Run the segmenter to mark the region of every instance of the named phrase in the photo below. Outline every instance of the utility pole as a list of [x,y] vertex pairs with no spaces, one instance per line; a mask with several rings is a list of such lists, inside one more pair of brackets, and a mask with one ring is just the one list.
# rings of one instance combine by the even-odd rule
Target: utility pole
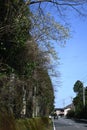
[[85,87],[83,87],[83,106],[85,106]]

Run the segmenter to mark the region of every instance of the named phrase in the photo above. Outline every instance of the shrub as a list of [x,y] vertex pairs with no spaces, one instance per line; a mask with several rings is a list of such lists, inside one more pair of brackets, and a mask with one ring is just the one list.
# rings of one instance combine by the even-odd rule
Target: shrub
[[27,119],[19,119],[15,120],[13,116],[13,114],[12,116],[9,112],[8,114],[5,110],[1,111],[0,112],[0,130],[49,130],[47,129],[52,130],[52,125],[50,124],[52,124],[51,120],[47,117],[39,117]]
[[47,129],[52,130],[52,126],[51,123],[52,123],[48,117],[35,117],[37,118],[26,119],[22,119],[16,120],[16,130],[49,130]]
[[68,118],[73,118],[75,116],[75,112],[73,110],[69,110],[66,116]]
[[9,112],[9,114],[4,110],[5,111],[0,111],[0,130],[16,130],[15,125],[15,121],[13,117]]

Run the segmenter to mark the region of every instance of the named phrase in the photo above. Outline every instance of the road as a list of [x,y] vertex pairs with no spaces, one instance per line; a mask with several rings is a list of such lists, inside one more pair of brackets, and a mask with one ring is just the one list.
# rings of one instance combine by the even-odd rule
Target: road
[[87,123],[76,122],[72,120],[63,118],[59,118],[58,120],[56,119],[54,120],[53,118],[53,122],[54,130],[87,130]]

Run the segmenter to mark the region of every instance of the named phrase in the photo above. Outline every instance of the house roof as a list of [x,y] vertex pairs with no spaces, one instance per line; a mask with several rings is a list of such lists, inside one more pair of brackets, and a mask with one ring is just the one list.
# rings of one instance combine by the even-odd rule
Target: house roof
[[71,108],[72,108],[73,104],[70,104],[65,107],[64,108],[64,109]]
[[63,108],[55,108],[54,111],[59,110],[61,111],[68,108],[72,108],[73,107],[73,103],[72,103],[68,105]]
[[64,108],[55,108],[54,111],[58,110],[63,111],[64,111]]

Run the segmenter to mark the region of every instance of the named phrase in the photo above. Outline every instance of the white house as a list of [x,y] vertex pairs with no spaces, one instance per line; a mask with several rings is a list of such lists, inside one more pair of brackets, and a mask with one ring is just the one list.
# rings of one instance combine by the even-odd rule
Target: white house
[[62,108],[55,108],[55,110],[54,110],[57,115],[59,116],[63,116],[64,114],[64,109]]
[[68,105],[66,107],[62,108],[55,108],[54,111],[58,116],[66,116],[69,110],[74,110],[74,105],[72,104]]
[[69,105],[64,108],[64,116],[66,116],[69,110],[73,110],[74,109],[74,105],[72,104]]

